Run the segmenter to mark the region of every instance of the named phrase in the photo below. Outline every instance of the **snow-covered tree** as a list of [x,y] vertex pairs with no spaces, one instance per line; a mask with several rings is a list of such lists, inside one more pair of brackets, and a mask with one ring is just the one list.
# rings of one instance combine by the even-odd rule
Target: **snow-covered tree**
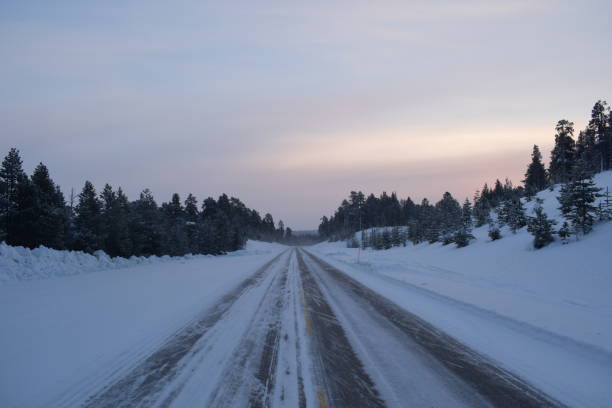
[[532,196],[546,187],[547,183],[547,177],[546,170],[542,162],[542,156],[537,145],[534,145],[531,157],[532,159],[525,174],[524,184],[527,196]]
[[597,212],[597,208],[594,204],[601,190],[594,183],[591,175],[577,169],[573,179],[562,187],[558,199],[560,206],[559,208],[565,219],[570,222],[573,229],[577,236],[583,235],[590,232],[594,223]]
[[541,206],[538,205],[534,210],[535,216],[533,217],[529,217],[527,230],[534,236],[533,246],[537,249],[543,248],[545,246],[554,241],[553,233],[554,233],[553,227],[556,223],[556,221],[548,219]]
[[75,243],[76,249],[91,253],[102,248],[103,244],[102,235],[103,231],[101,213],[102,215],[102,205],[96,194],[95,188],[91,182],[87,181],[78,197],[78,203],[75,210],[76,214],[75,223]]
[[502,225],[507,225],[511,230],[514,234],[518,230],[526,225],[526,221],[525,212],[523,205],[520,199],[516,198],[503,202],[501,207],[498,212],[498,222]]
[[573,139],[574,127],[574,123],[564,119],[558,122],[556,126],[555,145],[551,153],[549,170],[549,174],[553,183],[567,182],[570,178],[575,164],[575,143]]

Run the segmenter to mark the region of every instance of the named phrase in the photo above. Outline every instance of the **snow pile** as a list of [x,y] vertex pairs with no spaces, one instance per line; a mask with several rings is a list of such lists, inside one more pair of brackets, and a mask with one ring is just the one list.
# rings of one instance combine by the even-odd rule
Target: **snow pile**
[[[170,262],[183,261],[191,259],[211,257],[213,255],[186,255],[181,257],[159,256],[139,257],[133,256],[129,258],[116,257],[112,258],[103,251],[97,251],[93,254],[76,251],[67,251],[50,249],[42,246],[34,249],[10,246],[1,241],[0,246],[0,283],[15,281],[46,279],[52,277],[67,276],[106,270],[125,268],[134,266]],[[245,249],[231,253],[225,256],[261,255],[269,253],[274,244],[266,244],[253,241],[249,241]]]

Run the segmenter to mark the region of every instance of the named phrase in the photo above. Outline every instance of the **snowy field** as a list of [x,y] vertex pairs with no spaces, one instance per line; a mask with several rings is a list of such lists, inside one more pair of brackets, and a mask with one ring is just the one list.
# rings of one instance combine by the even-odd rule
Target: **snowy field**
[[[65,262],[58,261],[59,251],[37,250],[32,252],[4,247],[0,253],[0,268],[2,275],[14,277],[0,284],[0,319],[2,330],[0,338],[0,406],[14,408],[44,406],[45,402],[63,397],[57,393],[70,389],[89,386],[107,377],[120,367],[113,365],[119,360],[125,362],[137,360],[159,347],[161,342],[253,273],[258,268],[287,247],[250,241],[245,250],[223,256],[202,256],[156,260],[124,262],[122,269],[115,269],[118,265],[108,265],[108,260],[82,254],[69,254]],[[80,261],[84,273],[75,274]],[[27,276],[29,280],[16,280],[15,276]],[[64,270],[68,276],[60,276]]]
[[[612,295],[612,222],[596,225],[594,231],[579,241],[573,240],[565,246],[558,241],[540,250],[532,249],[532,237],[524,228],[515,234],[502,229],[503,239],[493,242],[488,241],[486,226],[474,230],[475,239],[467,248],[457,249],[454,245],[430,244],[411,245],[383,251],[364,250],[357,264],[358,250],[346,248],[345,242],[323,243],[309,249],[361,282],[476,349],[483,352],[532,381],[544,390],[577,406],[612,406]],[[561,221],[558,211],[557,190],[553,192],[547,190],[539,194],[546,212],[551,217]],[[601,187],[612,186],[612,171],[597,175],[595,180]],[[527,214],[531,215],[534,202],[526,204]]]

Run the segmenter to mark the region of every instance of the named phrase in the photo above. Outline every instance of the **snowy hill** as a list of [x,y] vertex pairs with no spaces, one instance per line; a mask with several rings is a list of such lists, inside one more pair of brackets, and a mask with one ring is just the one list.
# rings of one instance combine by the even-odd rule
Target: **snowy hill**
[[[314,247],[316,251],[358,271],[390,279],[396,282],[488,311],[496,314],[608,352],[612,352],[612,255],[612,222],[596,224],[593,232],[578,240],[572,238],[569,244],[563,245],[558,239],[544,249],[534,250],[532,244],[533,237],[523,228],[513,235],[507,228],[502,229],[503,239],[490,242],[487,225],[473,230],[475,238],[466,248],[457,248],[453,245],[431,244],[425,243],[379,251],[369,249],[360,251],[361,262],[357,264],[358,249],[346,248],[346,242],[323,243]],[[547,215],[562,224],[557,197],[561,186],[556,186],[554,191],[546,190],[537,194]],[[612,187],[612,171],[596,174],[595,181],[601,188]],[[527,215],[532,215],[536,200],[524,203]]]
[[[579,240],[572,239],[569,244],[563,246],[558,240],[539,250],[533,249],[533,238],[524,227],[514,235],[506,228],[502,229],[503,238],[492,242],[488,237],[488,227],[484,226],[473,231],[476,238],[466,247],[425,243],[381,250],[347,248],[346,242],[321,243],[310,249],[365,285],[382,294],[394,303],[429,322],[465,344],[484,353],[504,366],[565,401],[571,406],[608,407],[611,399],[609,386],[612,380],[609,369],[612,359],[612,238],[612,222],[596,224],[592,232]],[[543,191],[538,196],[547,215],[560,222],[557,185],[554,191]],[[595,176],[595,180],[600,187],[612,186],[612,171]],[[527,214],[531,215],[536,202],[525,203]]]

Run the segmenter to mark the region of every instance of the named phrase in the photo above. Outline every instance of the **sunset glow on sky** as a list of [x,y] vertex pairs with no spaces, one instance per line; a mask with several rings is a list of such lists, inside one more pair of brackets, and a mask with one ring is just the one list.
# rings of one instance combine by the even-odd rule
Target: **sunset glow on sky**
[[184,198],[191,191],[201,200],[224,192],[239,197],[250,207],[273,214],[295,229],[315,229],[321,215],[330,214],[351,189],[375,193],[396,191],[400,197],[439,199],[445,190],[464,200],[486,181],[508,177],[520,184],[533,144],[539,144],[546,158],[554,140],[554,124],[563,117],[583,128],[595,100],[612,98],[612,3],[608,1],[483,1],[315,1],[303,2],[247,1],[213,2],[185,0],[176,2],[146,1],[122,2],[43,1],[1,2],[0,11],[0,95],[1,151],[5,154],[11,146],[21,150],[28,173],[41,160],[64,191],[79,190],[87,178],[100,190],[105,183],[123,187],[131,199],[147,186],[161,203],[176,191]]

